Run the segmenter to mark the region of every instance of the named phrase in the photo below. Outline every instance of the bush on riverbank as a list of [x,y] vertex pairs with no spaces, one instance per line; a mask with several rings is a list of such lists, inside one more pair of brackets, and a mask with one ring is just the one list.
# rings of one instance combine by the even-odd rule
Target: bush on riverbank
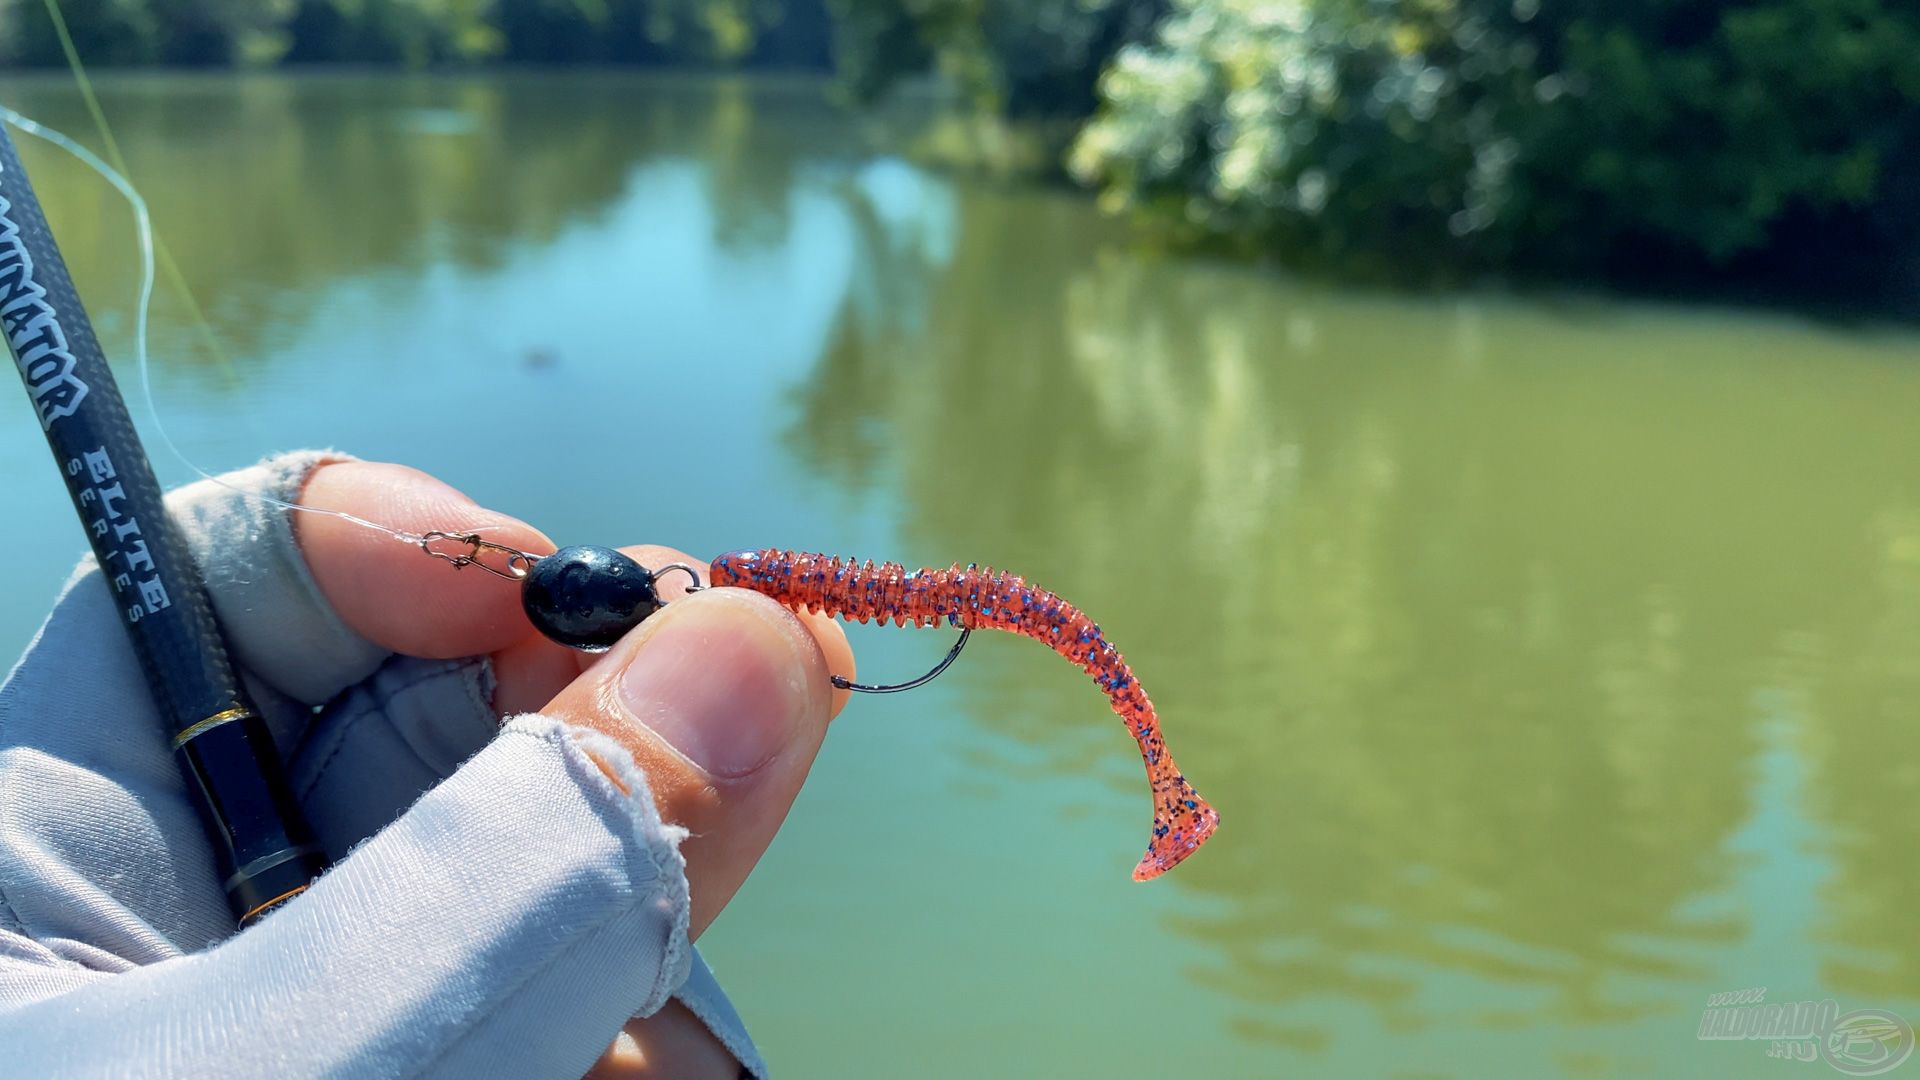
[[1912,170],[1920,155],[1920,16],[1888,0],[1764,0],[1760,2],[1321,0],[1288,6],[1239,0],[1181,0],[1150,45],[1125,51],[1103,79],[1104,110],[1083,132],[1070,160],[1076,176],[1103,187],[1107,198],[1190,234],[1390,274],[1409,264],[1618,273],[1665,262],[1677,268],[1724,266],[1757,256],[1791,258],[1835,244],[1882,256],[1915,239]]

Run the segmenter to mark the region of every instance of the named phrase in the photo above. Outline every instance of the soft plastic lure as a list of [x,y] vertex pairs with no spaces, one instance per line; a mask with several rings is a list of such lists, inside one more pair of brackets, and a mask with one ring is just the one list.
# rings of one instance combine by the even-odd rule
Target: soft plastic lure
[[[1154,799],[1152,835],[1146,852],[1132,872],[1135,880],[1152,880],[1181,862],[1213,834],[1220,818],[1179,770],[1164,744],[1154,706],[1121,655],[1092,620],[1071,603],[1014,575],[975,566],[909,570],[897,563],[860,563],[826,555],[768,549],[734,551],[711,561],[708,578],[713,587],[746,587],[793,609],[858,621],[934,627],[943,622],[961,628],[961,639],[934,669],[907,684],[867,686],[833,675],[832,682],[840,688],[879,694],[910,689],[938,675],[953,661],[974,629],[1002,629],[1040,641],[1093,676],[1140,747]],[[616,549],[574,545],[541,557],[481,539],[478,535],[435,532],[414,539],[425,553],[460,567],[472,565],[522,584],[523,608],[540,632],[566,646],[589,651],[605,650],[662,605],[655,583],[659,576],[677,569],[695,580],[689,591],[701,588],[697,568],[680,562],[649,570]]]
[[1134,880],[1147,881],[1171,869],[1204,843],[1217,827],[1218,815],[1178,769],[1164,743],[1154,707],[1118,649],[1105,638],[1099,626],[1072,604],[1011,574],[973,566],[910,570],[895,562],[860,564],[829,555],[770,550],[731,552],[712,561],[709,578],[714,586],[737,586],[759,592],[788,607],[858,621],[934,627],[944,621],[968,631],[984,628],[1008,631],[1040,641],[1093,676],[1140,747],[1155,802],[1151,841],[1133,872]]

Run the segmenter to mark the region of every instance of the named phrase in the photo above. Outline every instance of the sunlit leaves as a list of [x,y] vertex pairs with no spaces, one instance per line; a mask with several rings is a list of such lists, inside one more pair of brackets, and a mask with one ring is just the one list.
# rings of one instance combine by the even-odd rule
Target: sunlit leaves
[[[1103,188],[1107,205],[1141,207],[1176,231],[1292,259],[1401,276],[1519,267],[1604,271],[1637,258],[1671,258],[1711,266],[1763,251],[1851,214],[1863,233],[1894,194],[1887,162],[1920,158],[1920,15],[1882,0],[1572,4],[1476,0],[1180,0],[1149,43],[1123,50],[1102,78],[1103,111],[1083,132],[1068,161],[1076,177]],[[1877,237],[1885,248],[1916,240],[1909,229]]]

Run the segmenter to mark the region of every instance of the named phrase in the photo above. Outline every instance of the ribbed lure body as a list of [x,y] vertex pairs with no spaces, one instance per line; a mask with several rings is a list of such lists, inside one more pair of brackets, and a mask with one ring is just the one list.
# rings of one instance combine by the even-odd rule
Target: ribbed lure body
[[1200,846],[1216,829],[1219,817],[1178,770],[1164,743],[1152,703],[1119,652],[1081,611],[1052,593],[1029,584],[1018,576],[973,566],[909,570],[896,563],[859,563],[830,556],[770,549],[732,552],[712,561],[711,585],[744,587],[763,594],[788,607],[856,621],[934,626],[950,622],[964,628],[1005,630],[1038,640],[1081,667],[1102,689],[1140,747],[1154,799],[1153,837],[1132,876],[1142,882],[1166,872]]

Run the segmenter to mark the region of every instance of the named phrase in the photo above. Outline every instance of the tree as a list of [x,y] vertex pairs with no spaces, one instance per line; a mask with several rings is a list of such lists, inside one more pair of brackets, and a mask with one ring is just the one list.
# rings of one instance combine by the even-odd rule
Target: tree
[[411,66],[490,59],[500,54],[505,43],[493,20],[494,0],[299,0],[286,28],[290,44],[284,59],[290,63],[373,62]]
[[1094,89],[1100,71],[1125,44],[1146,38],[1158,18],[1167,10],[1166,0],[832,0],[839,33],[836,58],[842,77],[858,99],[872,99],[903,76],[934,67],[955,80],[972,105],[985,112],[1006,117],[1085,117],[1097,104]]
[[[70,0],[62,5],[75,46],[85,58],[105,64],[139,64],[157,61],[159,30],[147,0]],[[10,66],[31,67],[65,66],[66,61],[53,24],[41,0],[0,0],[0,59]]]
[[1915,241],[1894,207],[1894,166],[1920,152],[1920,12],[1890,0],[1569,0],[1547,5],[1534,0],[1180,0],[1150,44],[1124,50],[1102,81],[1103,113],[1082,133],[1069,163],[1077,176],[1183,233],[1389,276],[1419,268],[1543,267],[1565,272],[1642,271],[1669,265],[1724,269],[1742,259],[1782,257],[1822,236],[1854,235],[1883,255]]

